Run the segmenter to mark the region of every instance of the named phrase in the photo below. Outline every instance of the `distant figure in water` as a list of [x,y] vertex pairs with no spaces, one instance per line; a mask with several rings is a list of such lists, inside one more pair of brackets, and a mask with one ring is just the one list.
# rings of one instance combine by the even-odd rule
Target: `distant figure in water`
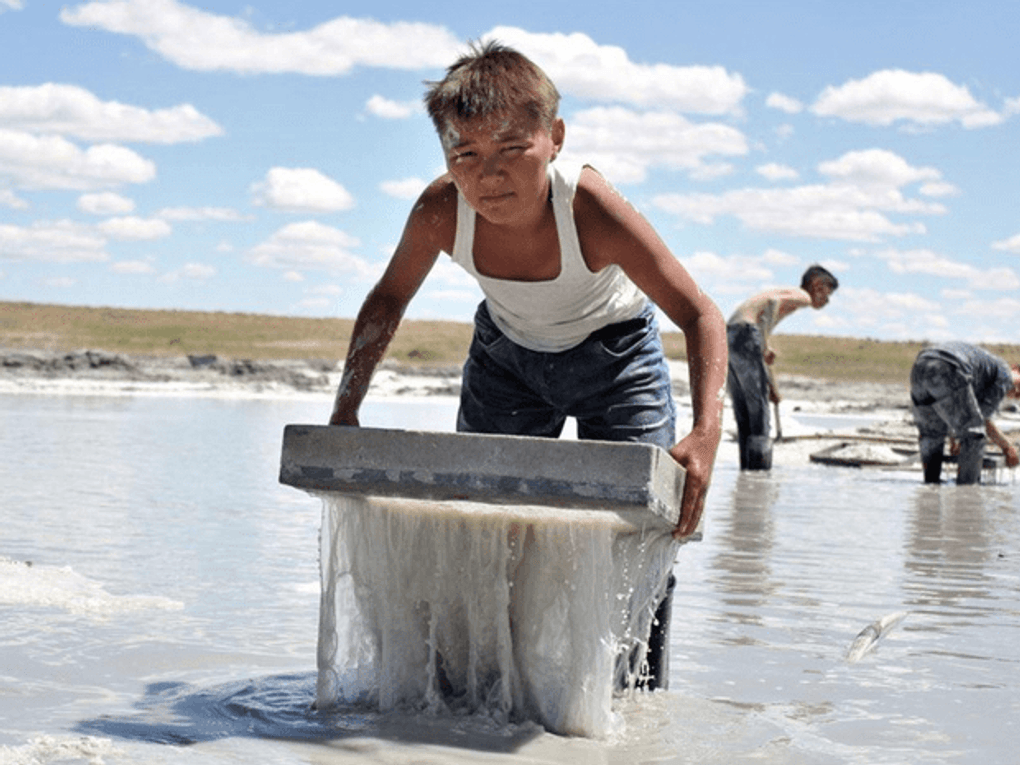
[[[457,431],[558,438],[567,416],[576,417],[578,438],[654,443],[664,448],[687,472],[680,517],[673,534],[678,539],[694,533],[702,514],[720,438],[727,354],[723,316],[646,221],[591,165],[555,163],[564,145],[567,127],[557,113],[560,94],[544,72],[521,53],[496,42],[485,42],[452,64],[442,82],[431,83],[424,100],[444,150],[447,172],[432,182],[415,203],[386,271],[364,301],[354,327],[330,424],[354,426],[374,369],[383,356],[408,304],[443,253],[477,279],[486,297],[476,312],[474,336],[463,371]],[[677,443],[671,382],[655,316],[655,304],[683,331],[686,341],[693,411],[693,429]]]
[[912,409],[919,434],[919,445],[925,483],[940,483],[946,435],[951,437],[951,450],[957,454],[957,484],[979,484],[987,437],[1002,449],[1008,467],[1016,467],[1020,462],[1016,446],[1009,442],[991,419],[1005,397],[1020,398],[1020,365],[1013,365],[977,346],[962,342],[947,342],[923,349],[916,358],[910,376]]
[[727,330],[729,357],[728,386],[737,426],[741,470],[770,470],[772,462],[769,401],[778,404],[781,399],[771,368],[777,355],[770,344],[771,335],[778,322],[798,309],[810,306],[819,310],[827,304],[831,295],[839,286],[836,277],[820,265],[813,265],[804,272],[800,287],[781,287],[762,292],[748,299],[738,307],[728,321]]

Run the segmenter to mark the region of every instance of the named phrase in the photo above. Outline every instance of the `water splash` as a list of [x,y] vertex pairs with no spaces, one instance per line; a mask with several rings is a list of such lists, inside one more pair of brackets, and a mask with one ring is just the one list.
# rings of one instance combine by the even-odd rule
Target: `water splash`
[[109,593],[96,581],[77,573],[70,567],[60,567],[36,564],[0,558],[0,605],[24,607],[43,607],[61,609],[73,614],[101,620],[117,614],[149,610],[183,610],[183,602],[157,596],[129,595],[117,595]]
[[338,704],[371,702],[384,712],[402,706],[438,713],[485,714],[498,723],[533,720],[558,733],[601,737],[617,724],[611,705],[614,690],[633,688],[643,662],[655,608],[662,598],[677,547],[666,530],[645,531],[623,523],[613,513],[568,511],[529,507],[522,521],[521,509],[473,502],[426,502],[396,498],[353,497],[324,493],[321,539],[322,598],[320,609],[317,705],[322,710]]
[[0,746],[0,761],[6,765],[44,765],[48,763],[84,762],[90,765],[102,765],[110,758],[117,759],[124,755],[124,751],[115,745],[108,739],[89,736],[78,737],[56,736],[41,736],[31,740],[28,744],[15,747]]

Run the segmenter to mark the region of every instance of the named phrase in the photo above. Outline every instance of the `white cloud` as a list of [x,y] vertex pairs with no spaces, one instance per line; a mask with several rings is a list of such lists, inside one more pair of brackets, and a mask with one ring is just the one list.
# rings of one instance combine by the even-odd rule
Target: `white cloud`
[[0,0],[0,13],[7,9],[16,10],[21,10],[24,6],[22,0]]
[[800,101],[777,92],[773,92],[767,98],[765,103],[767,107],[773,108],[789,114],[796,114],[802,111],[804,107]]
[[181,270],[181,275],[185,278],[199,280],[203,280],[211,278],[216,275],[217,271],[214,267],[206,264],[192,263],[187,263]]
[[[430,301],[434,301],[443,306],[443,312],[439,314],[428,314],[434,318],[445,320],[470,321],[475,307],[479,301],[480,293],[467,289],[442,289],[434,290],[427,287],[422,294]],[[423,318],[420,314],[414,318]]]
[[850,152],[833,161],[819,164],[819,172],[832,178],[833,182],[787,188],[737,189],[720,194],[667,194],[654,197],[653,205],[693,222],[708,225],[721,216],[734,216],[750,229],[793,236],[860,241],[877,241],[883,237],[925,232],[925,227],[919,222],[895,223],[888,217],[888,213],[922,215],[942,214],[946,211],[942,205],[904,197],[899,186],[927,179],[938,180],[939,173],[931,168],[914,168],[891,152],[872,150],[861,152]]
[[703,181],[709,181],[732,174],[734,170],[734,164],[726,162],[716,162],[714,163],[704,163],[690,170],[690,178],[694,180]]
[[[724,257],[703,251],[697,253],[690,259],[685,259],[685,264],[689,263],[691,270],[698,272],[712,273],[716,276],[740,282],[746,285],[762,286],[774,279],[774,272],[762,258],[751,255],[733,255]],[[751,291],[745,286],[737,291],[744,293]]]
[[[484,296],[476,280],[449,258],[442,257],[437,260],[419,294],[420,299],[413,300],[408,312],[419,318],[425,316],[471,322],[474,308]],[[426,301],[437,301],[442,307],[440,314],[434,314],[423,307]]]
[[902,250],[888,249],[874,253],[877,257],[886,262],[889,269],[896,274],[921,274],[965,282],[970,289],[998,291],[1020,289],[1020,277],[1011,268],[997,267],[982,269],[968,263],[956,261],[927,249]]
[[232,208],[208,207],[170,207],[159,210],[154,217],[172,221],[200,221],[237,222],[250,219],[252,216],[247,216]]
[[204,264],[189,262],[184,265],[179,269],[167,273],[159,277],[158,281],[164,283],[173,284],[183,279],[187,279],[195,281],[205,281],[212,278],[217,275],[217,271],[215,267]]
[[[1012,297],[1002,297],[995,300],[974,300],[968,301],[959,306],[956,311],[959,315],[971,318],[984,323],[976,328],[976,334],[986,342],[1016,343],[1015,327],[1020,320],[1020,300]],[[1017,359],[1009,359],[1010,363],[1015,363]]]
[[693,274],[699,274],[705,276],[722,276],[732,273],[732,264],[726,259],[713,252],[705,251],[699,251],[683,258],[684,267]]
[[857,288],[850,286],[841,286],[839,291],[841,307],[853,312],[855,324],[871,327],[879,326],[888,322],[912,317],[917,314],[925,312],[937,315],[942,313],[940,304],[915,293],[903,292],[883,292],[870,288]]
[[15,195],[10,189],[0,189],[0,206],[8,207],[12,209],[20,210],[24,210],[28,209],[30,205],[24,200]]
[[378,269],[350,251],[360,245],[359,240],[343,231],[314,221],[286,225],[276,232],[266,241],[252,248],[248,254],[248,260],[259,266],[292,270],[322,270],[367,279],[377,275]]
[[919,190],[922,195],[933,197],[938,197],[955,196],[959,194],[959,189],[954,185],[945,181],[938,180],[925,183],[921,185]]
[[1020,232],[1006,239],[997,241],[992,244],[993,249],[1010,252],[1016,254],[1020,254]]
[[[273,33],[258,30],[242,18],[211,13],[173,0],[99,0],[61,10],[60,19],[66,24],[134,36],[159,55],[185,69],[209,71],[222,70],[247,73],[266,72],[294,72],[312,75],[345,75],[357,66],[412,70],[448,66],[464,46],[447,28],[433,24],[401,22],[388,24],[368,19],[340,17],[301,32]],[[748,88],[741,76],[718,66],[680,66],[633,63],[622,48],[597,44],[584,34],[537,34],[510,27],[496,27],[483,37],[495,37],[522,50],[546,70],[563,92],[602,101],[607,100],[710,114],[737,113]]]
[[312,297],[305,298],[297,302],[295,306],[296,311],[308,313],[323,313],[333,308],[333,301],[325,297]]
[[710,173],[715,164],[708,160],[714,156],[741,156],[748,152],[747,140],[740,131],[720,123],[695,124],[675,113],[661,112],[637,112],[621,107],[596,107],[572,115],[566,134],[565,155],[583,158],[615,183],[636,183],[644,180],[649,169],[655,166],[689,171],[692,175]]
[[795,134],[795,130],[793,126],[789,124],[782,124],[784,125],[777,126],[774,131],[777,139],[780,143],[784,143],[790,139]]
[[397,199],[408,200],[414,200],[422,193],[429,183],[417,177],[411,177],[403,179],[390,181],[385,181],[380,184],[380,189],[386,194]]
[[722,66],[677,66],[662,64],[642,64],[631,61],[623,47],[600,45],[582,33],[564,34],[531,33],[514,27],[497,27],[482,37],[497,39],[516,48],[533,60],[547,73],[560,91],[595,101],[613,101],[645,107],[666,108],[684,112],[721,115],[739,113],[742,100],[749,90],[741,75],[727,72]]
[[77,202],[77,209],[83,212],[96,215],[105,215],[126,214],[134,211],[135,207],[134,201],[113,192],[103,192],[101,193],[90,193],[81,195]]
[[[789,253],[773,248],[769,248],[761,255],[761,260],[766,263],[779,266],[791,266],[800,264],[802,262],[800,258]],[[822,264],[831,270],[833,270],[828,264]]]
[[793,180],[799,178],[799,173],[794,169],[790,167],[776,163],[769,163],[755,167],[755,171],[770,181]]
[[343,75],[360,66],[410,70],[446,66],[455,56],[460,43],[447,29],[433,24],[401,22],[388,24],[372,20],[340,17],[305,31],[282,33],[261,32],[241,18],[215,14],[172,0],[98,0],[60,11],[60,20],[66,24],[103,30],[137,37],[150,49],[184,69],[205,71],[262,72],[292,72],[310,75]]
[[903,70],[884,70],[873,73],[862,80],[851,80],[839,87],[829,86],[820,95],[810,110],[820,116],[833,116],[849,121],[881,126],[887,126],[899,121],[925,127],[957,122],[967,128],[975,128],[998,124],[1002,121],[1002,117],[974,99],[966,87],[957,85],[941,74],[908,72]]
[[718,216],[734,215],[750,229],[792,236],[861,241],[874,241],[884,236],[900,236],[913,233],[924,233],[922,224],[895,224],[879,210],[882,206],[878,200],[867,200],[850,187],[839,188],[832,186],[814,185],[787,189],[740,189],[721,194],[659,195],[652,200],[656,207],[697,223],[712,224]]
[[944,288],[939,291],[940,296],[944,299],[957,302],[967,300],[973,297],[972,291],[955,287],[953,288]]
[[385,119],[405,119],[424,109],[419,101],[408,101],[398,102],[379,95],[373,95],[366,103],[366,111],[370,114]]
[[941,174],[937,169],[929,167],[914,168],[900,156],[890,151],[878,149],[847,152],[836,160],[821,162],[818,167],[820,173],[842,182],[862,186],[879,186],[898,187],[921,181],[937,181],[941,179]]
[[91,227],[68,220],[47,222],[39,221],[27,227],[0,224],[0,259],[59,263],[82,262],[105,262],[110,258],[105,250],[106,239]]
[[42,280],[42,284],[50,288],[57,289],[69,289],[77,284],[77,280],[71,277],[65,277],[50,277]]
[[305,168],[287,168],[277,167],[270,170],[263,181],[252,184],[253,204],[291,212],[313,213],[341,211],[351,209],[354,205],[354,199],[343,186],[315,169]]
[[105,235],[112,239],[134,241],[148,241],[166,237],[172,233],[171,227],[166,221],[156,218],[145,219],[135,216],[129,216],[108,219],[98,224],[97,228]]
[[127,275],[146,275],[155,273],[155,269],[150,262],[142,260],[130,260],[128,261],[120,261],[113,263],[109,267],[112,272]]
[[10,178],[14,185],[24,188],[45,189],[87,190],[115,186],[127,183],[145,183],[155,178],[155,164],[126,148],[109,144],[94,145],[84,150],[61,136],[36,136],[25,132],[0,129],[0,178]]
[[221,127],[188,104],[155,111],[114,102],[102,102],[91,92],[74,85],[48,83],[40,86],[0,87],[0,127],[34,133],[70,135],[88,141],[127,141],[166,144],[197,141],[224,133]]

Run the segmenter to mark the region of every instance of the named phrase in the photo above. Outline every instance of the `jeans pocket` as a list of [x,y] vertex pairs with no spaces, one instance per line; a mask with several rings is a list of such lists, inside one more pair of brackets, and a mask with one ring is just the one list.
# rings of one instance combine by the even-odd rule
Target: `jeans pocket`
[[492,319],[487,308],[483,302],[476,311],[473,341],[481,350],[491,355],[495,351],[508,340],[505,335],[499,328]]
[[595,341],[593,345],[602,355],[611,359],[621,359],[631,356],[650,340],[654,338],[654,327],[648,317],[644,316],[639,317],[610,325],[594,333],[590,338]]

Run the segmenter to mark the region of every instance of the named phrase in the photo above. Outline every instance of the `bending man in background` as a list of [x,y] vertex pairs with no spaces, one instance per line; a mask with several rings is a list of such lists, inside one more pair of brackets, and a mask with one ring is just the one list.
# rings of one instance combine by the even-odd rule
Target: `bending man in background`
[[940,483],[945,439],[948,433],[958,444],[957,484],[979,484],[987,436],[1002,449],[1008,467],[1016,467],[1020,462],[1016,447],[1007,440],[991,419],[1005,397],[1020,398],[1020,366],[1012,365],[981,348],[962,342],[948,342],[923,349],[918,355],[911,371],[911,399],[915,422],[919,431],[919,444],[925,483]]

